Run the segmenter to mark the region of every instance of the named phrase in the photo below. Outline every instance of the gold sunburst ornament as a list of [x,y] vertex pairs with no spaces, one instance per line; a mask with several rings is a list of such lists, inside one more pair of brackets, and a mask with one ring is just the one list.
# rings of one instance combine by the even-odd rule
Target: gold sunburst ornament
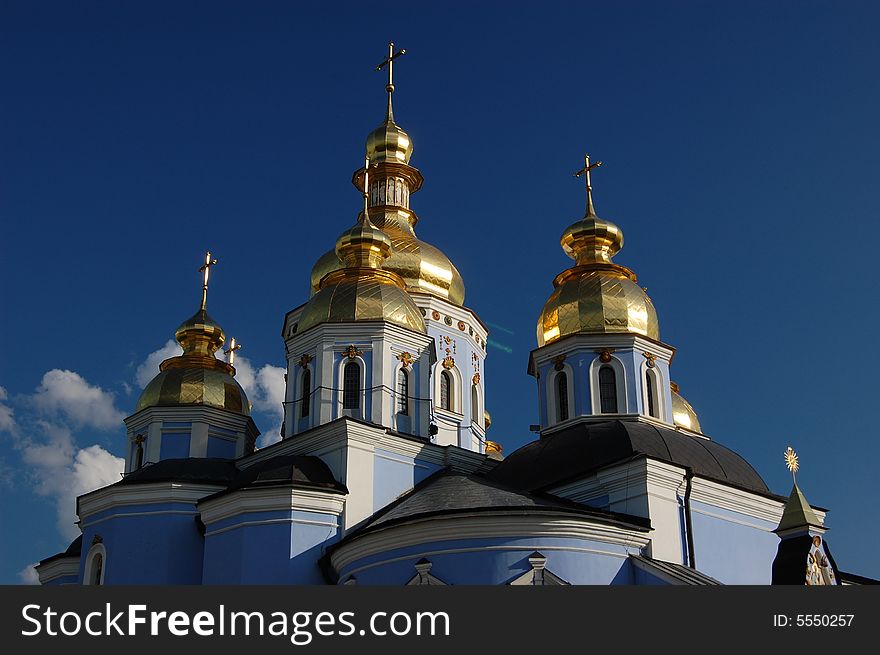
[[787,468],[791,472],[794,479],[796,480],[796,474],[799,469],[799,465],[798,456],[794,450],[789,446],[786,450],[784,456]]

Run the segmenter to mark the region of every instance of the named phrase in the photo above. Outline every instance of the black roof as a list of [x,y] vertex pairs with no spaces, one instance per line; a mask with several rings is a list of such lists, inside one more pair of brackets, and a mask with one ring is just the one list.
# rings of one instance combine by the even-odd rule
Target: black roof
[[55,560],[63,558],[74,557],[79,558],[81,554],[83,536],[80,535],[73,540],[65,551],[56,554],[40,561],[39,564],[43,565]]
[[584,515],[601,521],[646,531],[650,529],[650,522],[644,518],[588,507],[581,504],[548,495],[526,493],[510,488],[479,475],[468,475],[442,470],[429,477],[374,516],[357,534],[367,530],[376,529],[417,518],[480,511],[533,511],[550,510],[568,512]]
[[610,464],[643,456],[690,468],[695,475],[765,495],[782,498],[770,493],[764,481],[746,460],[733,451],[713,441],[640,421],[611,420],[600,422],[585,422],[577,423],[522,447],[508,456],[488,473],[487,477],[495,481],[529,491],[541,490],[571,480]]
[[219,458],[189,458],[167,459],[144,466],[128,474],[117,484],[121,485],[168,481],[213,484],[227,488],[212,496],[244,488],[287,485],[315,488],[347,493],[346,487],[335,479],[328,466],[319,457],[300,455],[279,455],[259,462],[243,470],[238,468],[235,460]]
[[190,482],[197,483],[227,485],[233,482],[239,471],[232,460],[220,458],[179,458],[175,459],[166,459],[146,465],[126,475],[118,484],[128,484],[169,481]]
[[713,585],[721,585],[719,581],[697,570],[681,564],[659,560],[644,556],[634,554],[629,557],[642,568],[651,572],[656,576],[667,579],[671,579],[682,585],[696,585],[700,586]]
[[335,479],[332,472],[325,462],[316,456],[298,455],[279,455],[257,463],[239,472],[226,490],[213,494],[210,498],[241,489],[280,486],[291,486],[303,488],[312,488],[343,493],[348,493],[347,487]]

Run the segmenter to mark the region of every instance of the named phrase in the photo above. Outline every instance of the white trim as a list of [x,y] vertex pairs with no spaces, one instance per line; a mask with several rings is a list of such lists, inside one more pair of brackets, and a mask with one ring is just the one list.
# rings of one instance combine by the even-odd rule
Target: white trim
[[79,575],[80,555],[63,557],[44,564],[38,564],[34,566],[37,572],[40,584],[44,585],[57,579],[63,577],[73,577],[78,583]]
[[199,508],[203,522],[207,525],[229,518],[247,513],[278,511],[304,511],[338,515],[342,512],[345,502],[344,496],[338,493],[300,489],[291,489],[283,488],[253,489],[244,489],[199,503]]
[[194,504],[200,499],[224,489],[226,485],[210,485],[173,482],[156,482],[120,486],[111,485],[78,497],[78,514],[81,520],[96,513],[119,506],[144,505],[168,503]]
[[[537,550],[546,551],[571,552],[587,554],[592,554],[618,558],[626,561],[629,557],[629,553],[574,546],[521,545],[505,545],[465,547],[424,551],[373,562],[353,569],[346,574],[352,576],[357,573],[377,567],[418,558],[434,557],[440,555],[461,554],[474,552],[499,551],[514,551],[533,552]],[[336,568],[336,563],[331,556],[332,563]],[[641,549],[636,549],[641,553]]]
[[[476,426],[482,430],[484,430],[484,407],[482,386],[481,383],[475,383],[471,382],[471,396],[470,400],[471,408],[471,424]],[[476,398],[476,403],[473,402]]]
[[143,512],[121,512],[112,514],[93,521],[81,521],[81,527],[83,529],[97,525],[116,518],[127,518],[141,516],[170,515],[179,515],[198,516],[198,511],[170,510],[159,510],[161,511]]
[[524,516],[520,514],[512,516],[508,513],[493,514],[488,512],[464,513],[453,516],[436,516],[413,520],[403,525],[390,526],[359,536],[335,550],[331,559],[334,567],[338,572],[353,562],[372,555],[410,546],[439,541],[508,537],[553,538],[568,538],[591,540],[642,549],[651,541],[647,533],[611,525],[600,524],[587,517],[579,517],[564,513],[547,510]]
[[[608,416],[620,414],[625,414],[629,411],[628,404],[626,367],[616,356],[612,355],[609,362],[602,362],[598,354],[590,364],[589,373],[591,392],[591,398],[592,414],[600,416]],[[615,374],[615,379],[617,395],[617,411],[612,413],[602,413],[601,408],[601,399],[599,377],[599,371],[604,366],[610,366]]]
[[97,585],[103,585],[105,580],[107,567],[107,554],[106,549],[103,544],[99,542],[92,545],[87,554],[85,560],[82,584],[88,586],[93,586],[92,579],[95,559],[100,554],[102,561],[100,576]]
[[213,536],[241,528],[263,525],[284,524],[296,524],[321,526],[336,529],[340,527],[338,523],[334,523],[301,519],[290,518],[288,519],[271,519],[259,521],[246,521],[214,530],[206,532],[204,536],[207,537]]
[[[312,390],[314,387],[314,375],[312,370],[307,366],[301,366],[299,375],[297,377],[294,401],[294,422],[298,424],[302,419],[307,419],[308,424],[312,425],[312,413],[315,405]],[[309,396],[308,394],[309,411],[305,416],[302,414],[304,385],[303,382],[307,371],[309,375]]]

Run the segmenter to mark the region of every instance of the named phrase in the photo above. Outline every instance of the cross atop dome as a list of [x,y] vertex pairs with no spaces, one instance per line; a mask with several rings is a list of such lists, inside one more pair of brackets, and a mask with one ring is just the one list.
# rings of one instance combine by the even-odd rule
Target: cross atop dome
[[380,71],[387,66],[388,74],[388,81],[386,85],[386,90],[388,94],[388,100],[386,120],[393,122],[392,95],[395,89],[393,82],[393,68],[394,60],[406,54],[406,49],[400,49],[396,54],[394,51],[394,43],[389,41],[388,48],[388,56],[380,64],[376,66],[376,71]]

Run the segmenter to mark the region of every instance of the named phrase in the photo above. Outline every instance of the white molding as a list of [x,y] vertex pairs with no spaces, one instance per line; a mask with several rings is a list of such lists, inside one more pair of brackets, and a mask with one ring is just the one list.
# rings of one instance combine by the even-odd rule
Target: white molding
[[[594,548],[571,546],[550,546],[542,544],[511,544],[510,545],[480,546],[427,550],[378,561],[352,569],[346,576],[352,576],[357,573],[377,567],[418,558],[435,557],[439,555],[451,555],[478,552],[512,551],[523,552],[533,552],[537,550],[544,552],[571,552],[585,554],[591,554],[617,558],[623,560],[629,559],[629,552],[619,552]],[[642,554],[641,549],[628,546],[624,546],[625,551],[632,549]]]
[[34,567],[37,572],[40,584],[44,585],[60,577],[75,577],[78,583],[79,575],[80,555],[61,557],[45,564],[38,564]]
[[111,485],[83,495],[77,499],[79,516],[81,520],[96,513],[119,506],[148,505],[162,503],[179,503],[195,505],[198,500],[226,488],[226,485],[214,485],[173,482],[153,482],[151,483],[137,483],[122,485]]
[[199,503],[199,509],[203,523],[207,525],[243,514],[276,511],[302,511],[341,515],[345,502],[344,496],[336,492],[276,487],[263,489],[242,489]]
[[293,518],[286,518],[282,519],[275,519],[246,521],[210,531],[206,531],[205,538],[221,534],[238,529],[263,525],[286,524],[295,524],[320,526],[332,528],[337,531],[340,527],[339,523],[334,523]]
[[698,477],[694,477],[692,485],[691,502],[697,501],[727,510],[767,521],[777,525],[781,519],[785,503],[780,501]]
[[579,352],[593,352],[600,349],[628,350],[632,349],[638,352],[649,351],[664,361],[671,362],[676,350],[670,345],[634,333],[604,333],[595,335],[581,334],[568,336],[531,351],[529,361],[529,374],[534,375],[536,371],[560,354],[573,355]]
[[457,514],[453,516],[435,516],[412,520],[406,524],[389,526],[355,537],[335,550],[331,558],[334,568],[339,571],[356,561],[369,556],[401,548],[438,541],[515,537],[538,538],[569,538],[596,541],[642,549],[651,541],[647,533],[615,526],[598,523],[586,517],[582,518],[565,513],[548,510],[523,514],[480,512]]
[[141,516],[174,515],[180,515],[197,516],[198,512],[194,510],[193,511],[175,510],[160,510],[158,511],[126,512],[119,512],[106,516],[94,521],[80,520],[80,527],[84,529],[98,525],[107,521],[122,517],[128,518],[132,517]]

